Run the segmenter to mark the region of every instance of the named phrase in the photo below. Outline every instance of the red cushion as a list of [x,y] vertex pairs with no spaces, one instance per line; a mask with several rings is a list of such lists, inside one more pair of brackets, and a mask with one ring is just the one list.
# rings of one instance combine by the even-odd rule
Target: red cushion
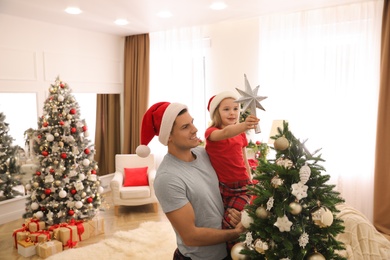
[[123,186],[127,187],[128,186],[147,186],[149,185],[148,181],[148,177],[147,173],[148,167],[142,167],[138,168],[124,168],[124,179]]

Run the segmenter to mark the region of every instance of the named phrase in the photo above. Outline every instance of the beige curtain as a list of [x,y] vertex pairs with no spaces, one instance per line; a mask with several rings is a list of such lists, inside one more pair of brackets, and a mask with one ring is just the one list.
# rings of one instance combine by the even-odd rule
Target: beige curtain
[[376,145],[375,177],[374,186],[374,225],[379,231],[387,235],[390,235],[390,188],[390,168],[389,164],[390,148],[390,78],[389,74],[390,68],[390,17],[389,0],[385,0],[384,4],[382,29],[381,52],[381,64],[380,87],[378,111],[377,136]]
[[95,159],[98,163],[99,168],[98,175],[104,175],[112,173],[115,171],[115,154],[121,153],[120,128],[120,94],[97,94],[97,110],[96,123],[95,146],[96,150]]
[[124,76],[124,132],[123,153],[135,153],[136,148],[140,143],[140,128],[143,115],[147,109],[149,92],[149,34],[143,34],[141,35],[127,36],[125,40],[125,53]]

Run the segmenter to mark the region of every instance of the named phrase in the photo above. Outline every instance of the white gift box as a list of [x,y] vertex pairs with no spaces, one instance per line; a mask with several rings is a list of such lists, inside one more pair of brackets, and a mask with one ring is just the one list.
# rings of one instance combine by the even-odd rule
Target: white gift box
[[35,243],[30,242],[22,243],[26,241],[18,241],[18,254],[22,255],[24,257],[30,257],[36,254],[36,245],[33,244]]

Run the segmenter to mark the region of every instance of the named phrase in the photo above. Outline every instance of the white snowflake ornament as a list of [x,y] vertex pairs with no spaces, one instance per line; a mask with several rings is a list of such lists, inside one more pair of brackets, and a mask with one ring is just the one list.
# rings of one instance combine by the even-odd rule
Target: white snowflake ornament
[[252,234],[251,232],[247,232],[246,235],[246,239],[244,243],[245,243],[247,247],[251,248],[252,246],[253,239]]
[[302,234],[301,235],[299,239],[298,238],[299,245],[303,248],[308,244],[309,240],[309,235],[305,232]]
[[292,194],[298,199],[296,200],[301,200],[302,198],[306,198],[307,196],[307,194],[308,186],[303,184],[304,183],[299,182],[291,185],[292,189]]
[[254,245],[255,250],[259,253],[264,254],[266,250],[270,249],[269,248],[268,244],[260,239],[256,239]]
[[278,217],[276,222],[273,224],[277,227],[278,227],[280,232],[290,232],[292,224],[292,223],[285,214],[283,217]]

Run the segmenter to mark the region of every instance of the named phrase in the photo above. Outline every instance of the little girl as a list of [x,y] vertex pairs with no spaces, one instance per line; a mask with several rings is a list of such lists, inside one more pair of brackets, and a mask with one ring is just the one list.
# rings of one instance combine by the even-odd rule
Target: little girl
[[209,99],[208,108],[210,113],[211,125],[205,132],[206,145],[205,148],[209,156],[211,163],[215,170],[218,176],[220,189],[224,205],[225,210],[222,227],[225,229],[232,228],[227,210],[232,207],[239,211],[243,210],[245,205],[250,203],[251,196],[247,194],[248,190],[246,186],[251,183],[252,176],[246,153],[246,147],[248,143],[245,132],[250,129],[255,129],[259,119],[252,115],[247,116],[244,122],[239,123],[240,113],[240,104],[234,101],[238,98],[236,94],[230,91],[226,91],[218,94]]

